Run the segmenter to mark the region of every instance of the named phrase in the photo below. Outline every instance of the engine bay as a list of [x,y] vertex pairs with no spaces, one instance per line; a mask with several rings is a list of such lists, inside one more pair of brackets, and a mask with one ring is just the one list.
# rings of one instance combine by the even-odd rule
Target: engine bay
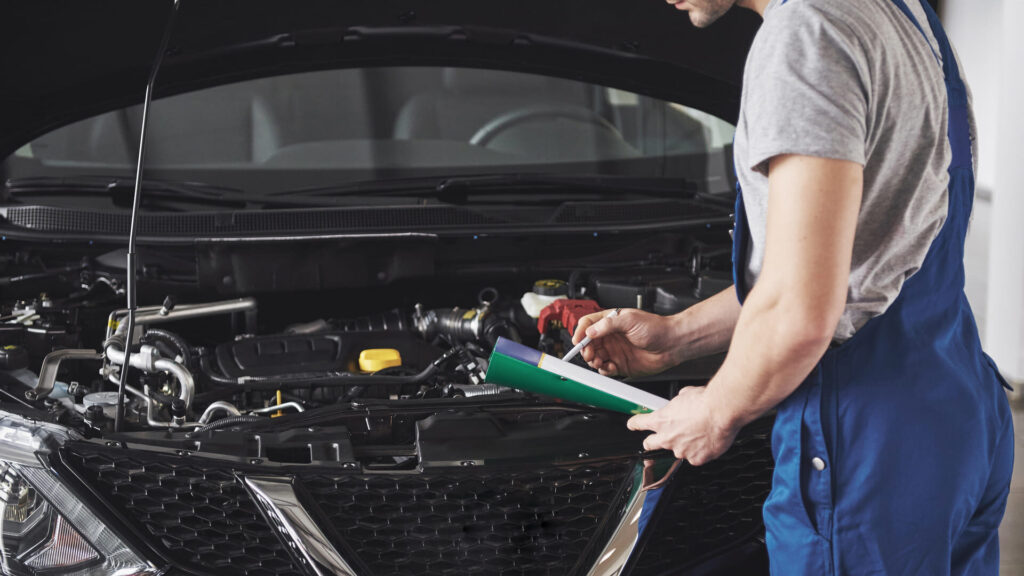
[[[24,274],[3,279],[20,297],[0,302],[0,405],[6,410],[63,425],[88,438],[140,441],[164,449],[188,452],[202,439],[204,452],[242,460],[256,458],[285,463],[331,462],[390,467],[472,458],[474,450],[459,440],[490,438],[488,455],[544,451],[541,428],[556,426],[569,441],[564,445],[598,451],[621,449],[599,432],[616,415],[483,382],[495,340],[503,336],[559,357],[571,347],[571,335],[581,317],[605,308],[635,307],[663,314],[675,313],[729,286],[729,277],[700,261],[687,267],[647,266],[568,270],[545,277],[500,274],[496,283],[430,280],[369,290],[268,293],[224,299],[166,295],[161,303],[139,306],[129,335],[122,281],[85,260],[83,266],[65,266],[34,277]],[[647,379],[635,385],[667,397],[701,375],[676,373]],[[115,432],[116,408],[126,357],[129,365],[125,380],[122,430]],[[238,447],[251,444],[254,430],[262,438],[252,450]],[[159,300],[150,289],[145,302]]]

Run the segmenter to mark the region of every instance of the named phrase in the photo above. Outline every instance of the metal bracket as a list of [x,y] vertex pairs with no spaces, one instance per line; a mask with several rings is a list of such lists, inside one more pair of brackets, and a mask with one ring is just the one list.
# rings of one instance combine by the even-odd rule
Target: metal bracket
[[91,349],[65,349],[51,352],[43,359],[36,388],[25,392],[26,398],[33,401],[46,397],[52,392],[60,365],[63,360],[98,360],[103,358],[103,354]]

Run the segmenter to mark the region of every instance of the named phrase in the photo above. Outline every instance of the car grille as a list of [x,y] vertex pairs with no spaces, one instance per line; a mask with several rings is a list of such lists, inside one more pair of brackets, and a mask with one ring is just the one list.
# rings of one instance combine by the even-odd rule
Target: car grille
[[639,575],[676,574],[681,569],[729,548],[764,536],[762,507],[771,487],[773,461],[770,444],[772,417],[755,422],[742,432],[728,452],[718,459],[699,467],[681,467],[664,490],[648,537],[631,574]]
[[556,575],[568,574],[593,543],[594,536],[634,466],[632,461],[618,461],[586,466],[520,471],[402,476],[319,476],[306,480],[306,486],[343,540],[376,576],[441,574]]
[[[600,530],[617,522],[610,510],[620,499],[636,462],[626,459],[578,466],[506,470],[468,469],[445,473],[352,475],[318,474],[299,477],[300,493],[308,494],[306,504],[313,516],[328,520],[323,532],[335,535],[337,547],[350,562],[376,576],[436,574],[460,574],[505,576],[571,574],[578,563],[586,564],[601,548]],[[208,459],[154,454],[132,450],[112,449],[87,443],[71,443],[62,450],[64,460],[108,505],[173,563],[198,574],[273,576],[302,574],[229,466]]]
[[162,456],[136,451],[95,449],[90,445],[80,445],[64,452],[66,461],[125,518],[137,534],[148,534],[169,559],[190,570],[222,576],[298,576],[303,573],[294,567],[290,556],[245,489],[229,468],[209,466],[205,460]]

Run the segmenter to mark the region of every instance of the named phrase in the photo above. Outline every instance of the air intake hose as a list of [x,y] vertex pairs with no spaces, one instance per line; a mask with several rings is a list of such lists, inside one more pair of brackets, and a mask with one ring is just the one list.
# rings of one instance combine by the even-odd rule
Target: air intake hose
[[489,305],[485,304],[475,309],[452,308],[424,311],[418,304],[413,315],[413,324],[418,332],[428,341],[440,336],[455,344],[478,341],[485,342],[493,347],[499,337],[520,341],[518,330],[510,321],[492,313]]

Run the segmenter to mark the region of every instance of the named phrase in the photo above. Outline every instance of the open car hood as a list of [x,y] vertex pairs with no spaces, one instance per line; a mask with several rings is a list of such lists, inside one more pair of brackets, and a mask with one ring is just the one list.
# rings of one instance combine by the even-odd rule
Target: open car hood
[[[688,17],[657,0],[626,2],[619,0],[521,0],[497,3],[468,0],[181,0],[170,43],[155,89],[156,98],[208,86],[281,73],[331,68],[398,65],[451,65],[527,71],[584,80],[682,103],[734,121],[738,108],[742,67],[759,20],[749,11],[734,10],[713,27],[702,31],[691,26]],[[12,0],[0,8],[0,154],[1,159],[41,133],[89,116],[142,101],[147,78],[173,7],[171,0],[89,0],[58,4],[50,0]]]

